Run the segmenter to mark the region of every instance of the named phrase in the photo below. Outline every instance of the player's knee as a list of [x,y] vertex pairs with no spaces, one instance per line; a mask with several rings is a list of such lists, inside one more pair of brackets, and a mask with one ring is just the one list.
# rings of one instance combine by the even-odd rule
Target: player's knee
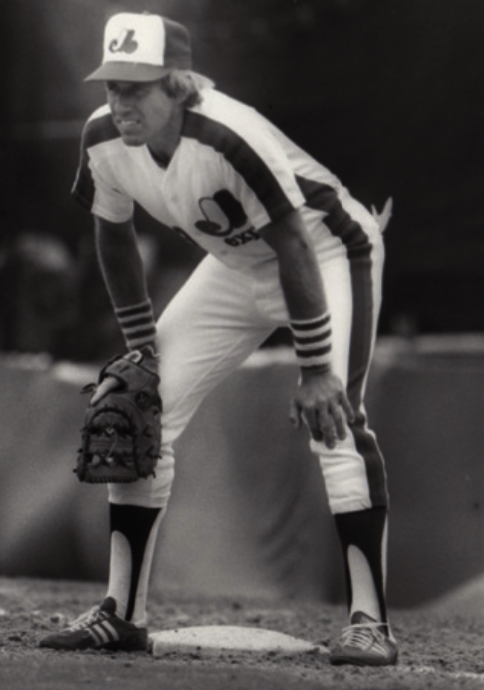
[[155,472],[156,474],[152,481],[153,485],[153,497],[156,502],[156,506],[163,508],[167,506],[171,494],[171,490],[175,475],[174,460],[173,454],[166,452],[158,462]]
[[171,494],[171,490],[175,475],[173,454],[168,452],[158,461],[155,471],[155,477],[150,477],[147,479],[142,479],[130,484],[108,484],[109,501],[116,504],[133,505],[145,507],[166,509]]
[[311,449],[318,454],[327,494],[330,509],[333,514],[358,510],[363,510],[371,507],[370,490],[364,460],[356,451],[348,439],[336,445],[335,449],[329,451],[323,443],[311,442]]

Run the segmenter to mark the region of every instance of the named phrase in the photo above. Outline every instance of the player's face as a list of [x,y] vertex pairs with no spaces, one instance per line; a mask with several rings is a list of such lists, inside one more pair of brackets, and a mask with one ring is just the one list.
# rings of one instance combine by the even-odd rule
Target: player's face
[[176,100],[164,92],[159,81],[153,82],[144,82],[108,81],[106,85],[107,98],[114,123],[126,145],[131,146],[151,145],[155,148],[160,142],[178,107]]

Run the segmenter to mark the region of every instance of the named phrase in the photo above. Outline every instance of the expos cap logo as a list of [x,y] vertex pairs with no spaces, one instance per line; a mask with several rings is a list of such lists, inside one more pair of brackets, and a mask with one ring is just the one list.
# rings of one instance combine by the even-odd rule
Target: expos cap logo
[[117,38],[114,38],[109,44],[109,51],[112,53],[116,53],[123,52],[129,54],[133,54],[139,47],[138,41],[134,40],[135,31],[131,29],[122,29]]

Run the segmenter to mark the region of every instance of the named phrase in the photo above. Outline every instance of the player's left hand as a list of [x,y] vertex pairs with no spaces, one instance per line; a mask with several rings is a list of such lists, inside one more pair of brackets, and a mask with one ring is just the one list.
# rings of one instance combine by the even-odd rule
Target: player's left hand
[[112,391],[120,387],[120,382],[115,378],[111,376],[107,376],[98,386],[95,392],[90,401],[90,405],[93,406],[95,405]]
[[340,379],[330,371],[307,370],[302,372],[297,394],[291,402],[290,411],[290,420],[296,429],[300,428],[302,422],[306,423],[314,440],[323,441],[329,449],[333,449],[338,441],[346,438],[345,416],[349,425],[354,422],[354,411],[348,399],[343,385]]
[[160,456],[161,446],[161,419],[162,403],[159,390],[158,360],[152,348],[146,347],[114,358],[103,367],[96,383],[85,386],[82,392],[94,394],[89,402],[82,431],[82,443],[78,453],[75,471],[80,481],[91,483],[128,483],[155,475],[155,468]]

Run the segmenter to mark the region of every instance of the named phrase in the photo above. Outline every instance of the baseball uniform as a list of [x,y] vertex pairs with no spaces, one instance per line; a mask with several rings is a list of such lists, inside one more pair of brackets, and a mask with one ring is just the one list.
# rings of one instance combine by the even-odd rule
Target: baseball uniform
[[259,229],[299,208],[316,250],[332,319],[333,343],[333,368],[347,386],[349,398],[357,413],[357,420],[346,440],[330,451],[324,444],[311,441],[312,449],[319,455],[332,511],[336,513],[386,505],[386,483],[384,465],[373,434],[367,427],[362,400],[374,339],[379,308],[383,247],[378,223],[348,192],[334,175],[295,144],[255,110],[213,89],[206,89],[201,104],[186,110],[180,142],[167,168],[157,163],[147,146],[132,147],[124,146],[106,105],[95,112],[86,125],[82,146],[82,157],[73,192],[77,200],[91,212],[115,224],[132,218],[135,202],[161,223],[203,248],[208,254],[163,314],[157,326],[161,357],[164,443],[162,464],[152,487],[143,482],[134,486],[111,486],[112,501],[164,506],[173,474],[173,444],[206,394],[222,379],[242,363],[275,329],[290,323],[278,276],[276,254],[259,236]]

